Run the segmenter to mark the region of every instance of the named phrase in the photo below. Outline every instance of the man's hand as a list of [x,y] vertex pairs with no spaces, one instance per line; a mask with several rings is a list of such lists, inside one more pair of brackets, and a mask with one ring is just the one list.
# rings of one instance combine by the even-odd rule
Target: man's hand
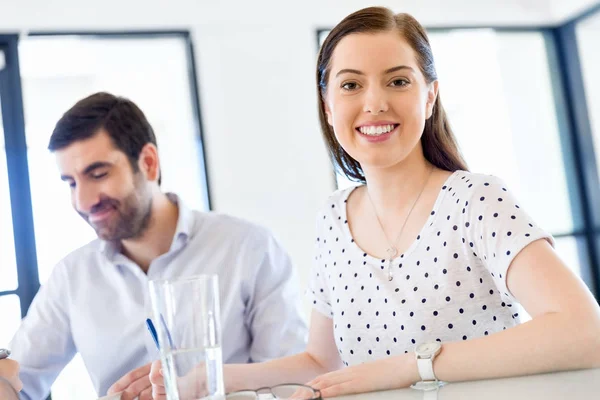
[[149,378],[152,385],[152,400],[166,400],[166,392],[163,374],[162,373],[162,365],[160,360],[154,361],[151,366],[151,370]]
[[131,371],[125,375],[110,387],[107,393],[108,395],[112,395],[121,392],[121,400],[132,400],[137,397],[140,400],[152,400],[152,388],[149,377],[151,368],[151,363],[150,363]]
[[[202,363],[186,371],[184,376],[177,377],[174,383],[177,385],[177,392],[181,400],[187,400],[203,398],[209,395],[206,385],[206,371],[205,364]],[[167,398],[164,377],[166,371],[163,371],[161,361],[155,361],[152,365],[150,375],[150,381],[152,385],[152,400],[164,400]]]
[[8,359],[2,359],[0,362],[0,376],[8,381],[17,392],[21,391],[22,387],[22,383],[19,378],[19,365],[16,361]]

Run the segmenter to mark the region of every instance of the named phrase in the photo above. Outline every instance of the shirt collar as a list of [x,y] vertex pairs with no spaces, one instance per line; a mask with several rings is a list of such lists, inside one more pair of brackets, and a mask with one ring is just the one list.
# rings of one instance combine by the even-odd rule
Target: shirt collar
[[194,218],[192,210],[183,202],[179,196],[173,193],[166,193],[168,199],[178,206],[178,221],[176,227],[176,229],[171,248],[173,250],[178,241],[183,244],[188,242],[193,233]]
[[[175,232],[170,250],[173,250],[182,245],[187,243],[192,234],[194,222],[194,218],[192,210],[186,206],[179,196],[174,193],[166,193],[166,195],[170,201],[177,205],[178,209],[178,219]],[[121,246],[120,242],[112,241],[100,240],[100,250],[110,261],[115,261],[117,256],[120,254]]]

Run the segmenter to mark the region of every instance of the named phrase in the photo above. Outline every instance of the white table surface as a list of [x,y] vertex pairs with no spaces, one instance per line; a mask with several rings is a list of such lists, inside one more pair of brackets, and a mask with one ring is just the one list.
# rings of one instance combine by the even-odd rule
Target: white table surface
[[338,400],[463,400],[477,399],[486,400],[586,400],[600,400],[600,369],[591,369],[589,370],[574,371],[528,376],[481,381],[450,383],[440,388],[437,393],[427,393],[411,389],[404,389],[339,397]]
[[[435,392],[424,392],[412,389],[404,389],[338,397],[337,400],[466,400],[474,399],[485,400],[600,400],[600,369],[591,369],[589,370],[573,371],[493,380],[451,383],[447,384]],[[98,400],[115,400],[120,399],[120,395],[105,397]]]

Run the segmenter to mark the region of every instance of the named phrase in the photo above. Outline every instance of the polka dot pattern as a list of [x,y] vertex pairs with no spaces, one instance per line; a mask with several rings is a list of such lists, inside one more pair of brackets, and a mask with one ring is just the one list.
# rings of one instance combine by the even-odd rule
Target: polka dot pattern
[[507,329],[520,323],[514,300],[506,285],[506,273],[514,257],[528,244],[541,238],[554,242],[547,233],[535,225],[501,180],[493,176],[457,171],[450,176],[442,187],[427,221],[411,246],[392,262],[394,280],[388,281],[387,269],[388,261],[373,257],[359,248],[352,238],[347,222],[345,203],[353,188],[337,191],[330,198],[317,219],[317,232],[315,262],[307,294],[314,309],[333,320],[336,343],[344,365],[352,365],[413,351],[416,344],[437,340],[443,342],[473,339]]

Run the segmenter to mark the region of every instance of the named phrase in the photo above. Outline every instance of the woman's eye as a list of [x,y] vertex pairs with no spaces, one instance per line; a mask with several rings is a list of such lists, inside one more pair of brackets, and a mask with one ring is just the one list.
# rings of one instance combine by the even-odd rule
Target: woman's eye
[[356,90],[354,89],[358,88],[358,84],[354,82],[347,82],[343,84],[342,85],[341,87],[345,90],[349,90],[347,91]]
[[397,79],[392,81],[391,85],[397,87],[403,87],[408,85],[409,83],[407,80],[403,79]]

